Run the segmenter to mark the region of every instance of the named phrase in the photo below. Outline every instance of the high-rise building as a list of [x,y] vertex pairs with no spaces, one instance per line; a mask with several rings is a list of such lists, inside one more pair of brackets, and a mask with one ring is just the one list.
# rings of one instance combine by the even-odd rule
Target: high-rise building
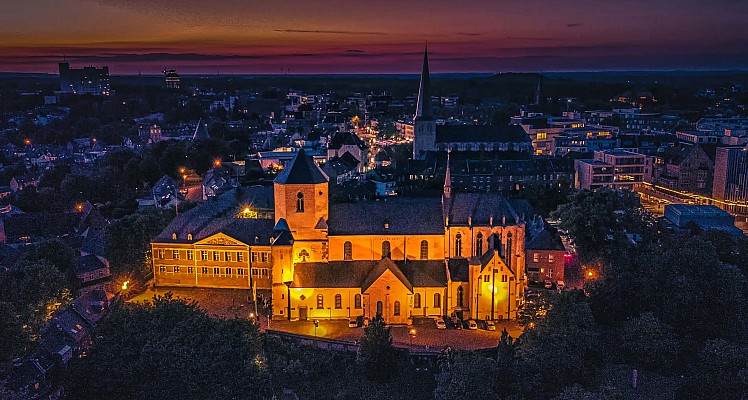
[[107,96],[110,94],[110,90],[109,69],[107,65],[100,68],[90,66],[79,69],[70,68],[69,62],[59,63],[60,83],[60,89],[62,93],[83,94],[87,94]]
[[731,146],[729,147],[721,147],[716,150],[713,186],[713,191],[712,195],[716,200],[731,202],[742,202],[744,203],[748,201],[748,147],[740,146]]
[[165,87],[169,89],[180,89],[181,83],[179,74],[173,69],[163,71],[164,75],[164,79]]

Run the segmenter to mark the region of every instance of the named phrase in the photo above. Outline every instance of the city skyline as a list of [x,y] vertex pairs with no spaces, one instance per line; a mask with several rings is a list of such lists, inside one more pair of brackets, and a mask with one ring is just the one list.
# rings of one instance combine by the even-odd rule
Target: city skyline
[[272,74],[365,73],[416,73],[424,43],[428,42],[433,72],[463,72],[657,70],[719,70],[748,68],[748,28],[739,20],[748,10],[747,4],[732,0],[708,2],[700,0],[643,2],[638,0],[606,4],[585,0],[577,0],[562,4],[540,0],[528,2],[506,1],[473,1],[456,5],[446,1],[400,4],[387,0],[374,5],[333,0],[323,4],[292,2],[280,4],[263,0],[254,2],[226,1],[216,4],[185,0],[178,5],[132,0],[109,3],[92,0],[43,1],[39,2],[6,4],[0,22],[0,72],[57,72],[57,63],[65,59],[73,65],[110,65],[113,74],[157,74],[165,68],[175,68],[182,73]]

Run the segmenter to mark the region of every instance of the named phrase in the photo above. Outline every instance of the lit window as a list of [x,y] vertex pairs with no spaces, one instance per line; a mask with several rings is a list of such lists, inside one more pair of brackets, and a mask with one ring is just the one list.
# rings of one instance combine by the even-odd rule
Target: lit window
[[156,258],[163,259],[164,259],[165,255],[164,256],[165,252],[163,249],[159,249],[157,253],[158,255],[158,257]]
[[415,293],[417,294],[414,294],[414,308],[421,308],[421,297],[419,293]]
[[316,308],[319,309],[324,309],[324,298],[322,294],[318,294],[316,300]]
[[243,262],[243,252],[237,252],[237,261],[239,262]]
[[420,259],[424,260],[427,259],[428,259],[428,241],[424,240],[420,242]]
[[394,316],[399,316],[401,309],[399,300],[394,302],[393,312]]
[[224,256],[225,256],[225,261],[231,261],[232,257],[231,258],[231,253],[227,251]]
[[269,253],[265,252],[264,252],[262,253],[261,254],[261,262],[266,263],[269,261]]
[[361,296],[360,294],[356,294],[354,297],[354,308],[357,309],[362,309]]
[[187,250],[186,254],[187,256],[187,260],[193,260],[194,258],[194,254],[193,250]]
[[218,251],[213,251],[213,261],[220,261],[220,255]]
[[159,269],[160,272],[166,272],[166,267],[164,266],[160,266]]
[[548,257],[548,261],[549,263],[553,263],[554,261],[554,256],[553,254],[549,254]]
[[187,272],[190,274],[194,273],[194,267],[188,267]]
[[201,260],[206,261],[208,260],[208,255],[207,251],[203,250],[202,252],[201,250]]
[[340,294],[336,294],[335,297],[335,308],[337,309],[341,309],[342,307],[342,297]]
[[209,274],[209,268],[207,267],[202,267],[202,274],[206,274],[205,275]]
[[178,273],[180,272],[180,267],[178,266],[174,266],[173,268],[173,272]]
[[537,253],[533,253],[533,262],[537,263],[538,261],[539,263],[539,254]]
[[179,251],[177,250],[172,250],[172,259],[177,260],[179,260]]

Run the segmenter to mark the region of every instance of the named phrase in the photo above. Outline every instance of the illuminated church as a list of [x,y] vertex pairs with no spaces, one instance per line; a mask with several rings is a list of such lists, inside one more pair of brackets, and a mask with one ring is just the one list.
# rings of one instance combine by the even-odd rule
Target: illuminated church
[[272,188],[262,186],[235,188],[178,216],[152,243],[155,284],[161,286],[258,289],[272,292],[273,318],[289,320],[367,318],[381,314],[389,324],[407,324],[415,317],[452,315],[478,319],[514,319],[523,297],[525,282],[524,217],[502,195],[490,193],[453,193],[448,169],[442,197],[398,198],[330,204],[328,177],[302,149],[276,178]]

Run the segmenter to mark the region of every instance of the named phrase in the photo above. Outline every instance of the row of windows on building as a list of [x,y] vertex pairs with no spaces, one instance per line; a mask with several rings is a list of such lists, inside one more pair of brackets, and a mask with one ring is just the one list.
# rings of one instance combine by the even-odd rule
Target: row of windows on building
[[[203,250],[199,252],[201,261],[208,261],[210,256],[213,261],[244,262],[244,252],[236,252],[226,251],[222,252],[218,251],[209,251]],[[254,263],[259,262],[264,263],[268,263],[270,259],[270,252],[251,252],[251,261]],[[171,260],[181,260],[181,250],[171,250]],[[155,256],[156,259],[165,259],[166,254],[166,250],[162,249],[157,249]],[[195,254],[193,250],[186,250],[186,260],[194,260]]]
[[[538,263],[536,262],[540,262],[540,257],[539,253],[533,253],[533,262]],[[554,255],[552,254],[548,254],[548,261],[549,263],[553,263],[555,259]]]
[[[479,256],[483,254],[483,245],[484,241],[482,232],[476,235],[475,248],[475,255]],[[455,237],[454,256],[457,257],[462,257],[462,236],[459,232]],[[429,248],[428,241],[424,240],[420,242],[420,259],[425,260],[429,258]],[[382,258],[391,258],[391,245],[389,241],[383,241],[381,247],[381,252]],[[352,242],[346,241],[344,244],[344,260],[352,260]],[[511,232],[508,235],[508,248],[511,244]]]
[[[249,269],[243,268],[219,267],[194,267],[190,266],[186,267],[178,266],[171,266],[161,265],[159,268],[159,272],[164,273],[181,273],[194,274],[196,271],[203,275],[232,275],[245,276],[248,270]],[[267,268],[252,268],[251,271],[252,276],[266,278],[270,278],[270,270]]]
[[[316,309],[325,309],[324,297],[323,293],[316,296]],[[334,297],[334,309],[342,309],[342,295],[337,293]],[[355,294],[354,299],[354,309],[362,309],[362,299],[361,294]],[[441,308],[441,293],[435,293],[433,300],[433,308]],[[463,301],[463,291],[462,287],[458,287],[457,294],[458,306],[462,307]],[[419,292],[414,295],[414,308],[421,308],[421,296]],[[401,308],[399,300],[393,303],[393,315],[399,316]],[[377,313],[381,313],[380,306],[378,303]]]

